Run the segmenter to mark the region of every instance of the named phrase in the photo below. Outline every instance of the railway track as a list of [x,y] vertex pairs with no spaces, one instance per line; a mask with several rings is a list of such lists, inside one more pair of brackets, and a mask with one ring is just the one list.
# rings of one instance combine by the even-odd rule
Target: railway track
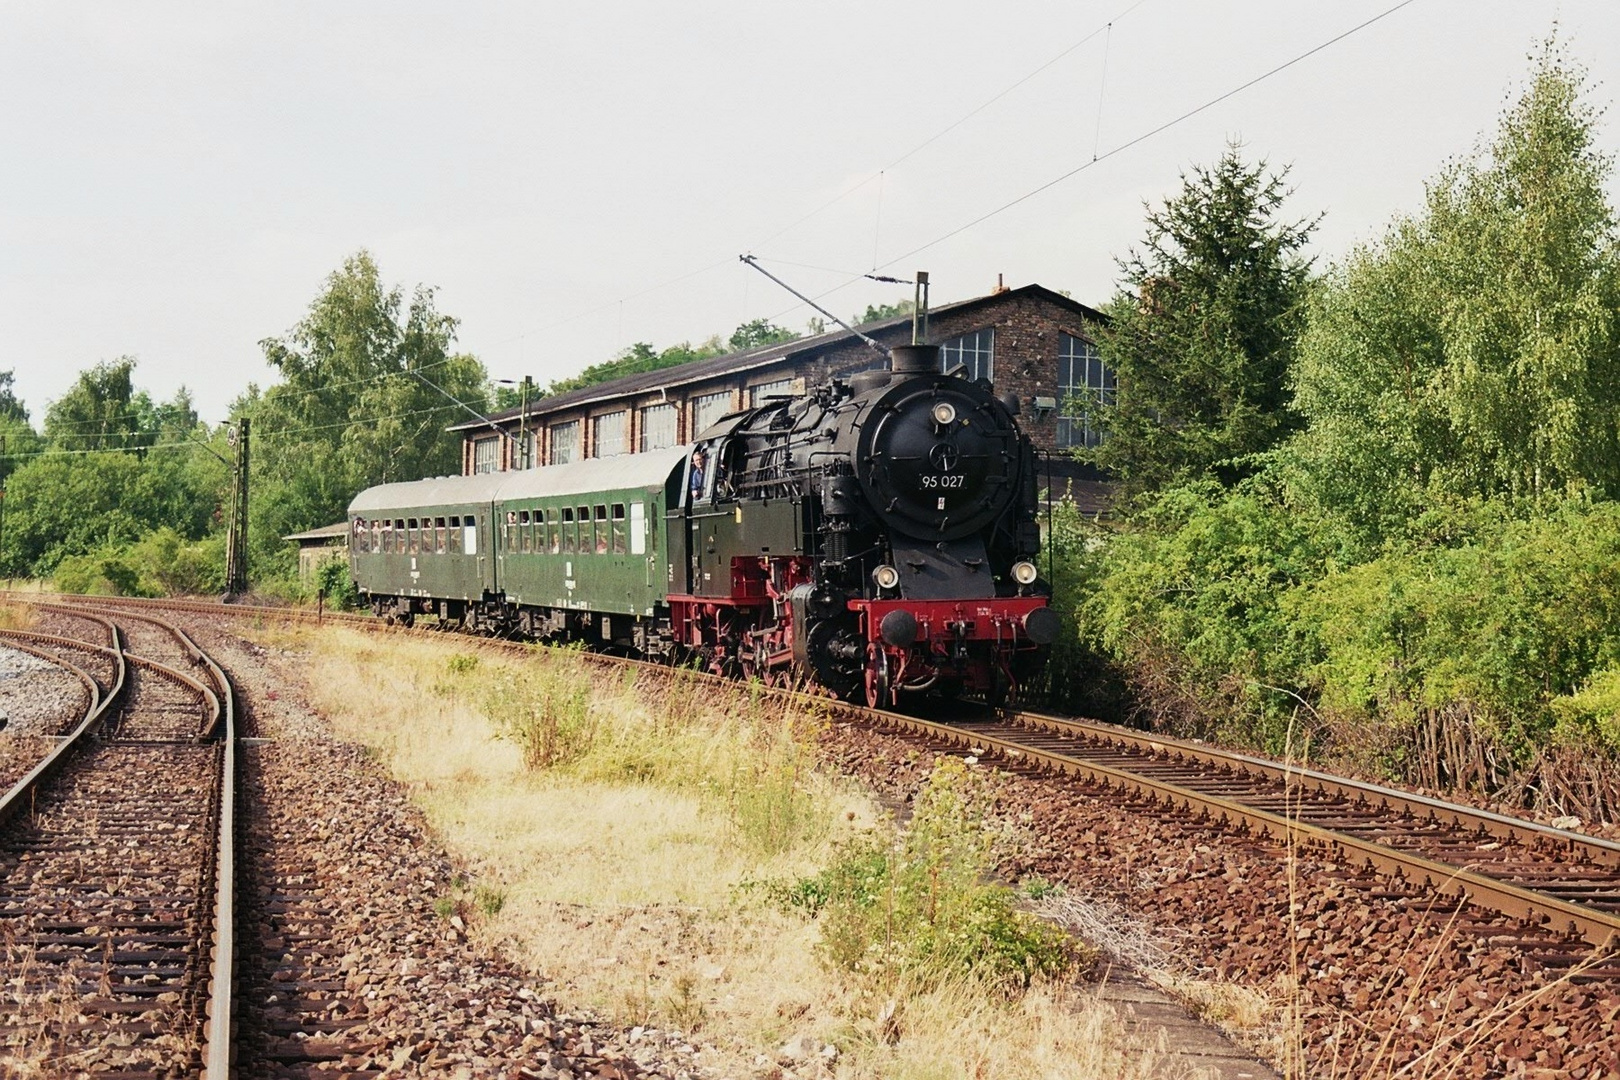
[[1255,757],[1108,725],[1022,711],[997,719],[940,723],[896,713],[851,709],[845,714],[855,721],[918,737],[936,746],[999,761],[1014,771],[1032,770],[1064,775],[1295,845],[1331,851],[1338,862],[1369,867],[1407,887],[1417,887],[1551,933],[1524,941],[1529,958],[1548,968],[1581,967],[1581,978],[1620,979],[1620,964],[1611,959],[1593,964],[1594,951],[1620,946],[1620,844],[1537,823]]
[[[1245,755],[1115,727],[1029,712],[1012,713],[993,719],[937,723],[901,714],[840,706],[840,714],[853,721],[909,735],[940,747],[1002,760],[1009,768],[1061,774],[1179,808],[1184,812],[1302,845],[1330,849],[1341,862],[1373,868],[1405,888],[1426,889],[1455,903],[1469,903],[1542,932],[1526,940],[1536,962],[1554,968],[1590,963],[1591,950],[1620,943],[1620,844],[1520,819]],[[314,621],[313,613],[190,602],[145,604],[194,612]],[[1610,960],[1583,972],[1587,978],[1620,978],[1620,966]],[[323,619],[376,628],[376,621],[365,616],[325,615]],[[510,643],[490,642],[490,647],[511,648]]]
[[[1352,862],[1532,924],[1573,935],[1593,947],[1620,941],[1620,844],[1525,820],[1182,740],[1170,739],[1114,726],[1025,711],[1007,714],[1005,719],[937,723],[897,713],[839,706],[846,717],[998,757],[1023,768],[1031,765],[1178,805],[1194,813],[1300,842],[1330,846]],[[195,602],[139,601],[140,605],[210,614],[246,614],[308,622],[320,619],[379,629],[372,617]],[[1550,965],[1568,962],[1551,953],[1544,958]],[[603,663],[639,663],[603,657]],[[483,639],[492,648],[511,644]],[[1605,973],[1620,977],[1620,966]]]
[[[228,1076],[232,934],[234,797],[234,702],[228,678],[182,633],[151,614],[58,613],[82,624],[84,635],[8,633],[3,642],[76,667],[93,702],[74,731],[0,799],[0,944],[8,977],[0,987],[0,1073],[55,1075],[101,1074],[128,1077]],[[145,655],[127,647],[125,627],[135,626]],[[92,665],[73,664],[69,657],[94,658]]]

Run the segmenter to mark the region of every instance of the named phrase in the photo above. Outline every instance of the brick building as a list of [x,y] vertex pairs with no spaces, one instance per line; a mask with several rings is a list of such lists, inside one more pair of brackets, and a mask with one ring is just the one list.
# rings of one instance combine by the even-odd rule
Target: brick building
[[[646,451],[684,444],[727,413],[751,406],[771,396],[798,393],[830,376],[844,376],[885,364],[885,359],[858,337],[840,328],[817,335],[579,388],[495,414],[488,422],[474,420],[451,428],[464,434],[463,473],[470,474]],[[1071,491],[1086,504],[1098,497],[1094,473],[1070,460],[1067,449],[1096,444],[1095,413],[1112,399],[1114,381],[1099,361],[1087,326],[1103,318],[1097,311],[1051,290],[1032,284],[938,307],[929,312],[927,340],[941,345],[945,370],[963,365],[970,377],[989,377],[1000,394],[1016,394],[1021,403],[1020,422],[1041,450],[1050,452],[1056,492]],[[913,322],[908,315],[861,326],[861,331],[886,347],[910,342]]]

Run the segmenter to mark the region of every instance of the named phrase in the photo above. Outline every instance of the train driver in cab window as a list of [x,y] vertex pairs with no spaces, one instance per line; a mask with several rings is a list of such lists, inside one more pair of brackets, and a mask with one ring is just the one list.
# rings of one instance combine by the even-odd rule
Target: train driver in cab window
[[698,447],[692,452],[689,476],[689,485],[690,501],[695,503],[702,497],[706,476],[706,454],[704,448]]

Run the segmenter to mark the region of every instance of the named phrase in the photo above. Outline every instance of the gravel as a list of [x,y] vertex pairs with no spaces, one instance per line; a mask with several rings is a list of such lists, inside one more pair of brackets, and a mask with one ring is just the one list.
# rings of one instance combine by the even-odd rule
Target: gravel
[[295,658],[240,639],[220,620],[193,616],[185,621],[197,640],[231,673],[243,701],[246,729],[268,742],[244,750],[244,810],[247,850],[243,854],[239,1039],[242,1075],[285,1077],[385,1069],[390,1076],[698,1079],[711,1075],[700,1065],[701,1048],[678,1033],[644,1028],[624,1030],[549,1000],[542,980],[469,937],[465,913],[451,903],[452,883],[466,875],[438,845],[408,795],[360,748],[338,741],[298,697]]
[[[1409,1063],[1420,1076],[1436,1057],[1460,1061],[1456,1075],[1590,1078],[1620,1074],[1620,987],[1611,981],[1572,982],[1528,959],[1525,946],[1553,952],[1559,937],[1465,905],[1460,911],[1423,888],[1328,860],[1323,852],[1296,849],[1068,780],[988,770],[994,811],[1014,837],[999,870],[1009,881],[1036,875],[1101,902],[1089,915],[1115,905],[1132,921],[1153,925],[1188,971],[1273,992],[1291,985],[1303,1028],[1297,1035],[1310,1074],[1357,1075],[1374,1066],[1392,1073]],[[849,723],[828,727],[823,750],[831,761],[897,799],[912,798],[941,755],[907,739]]]

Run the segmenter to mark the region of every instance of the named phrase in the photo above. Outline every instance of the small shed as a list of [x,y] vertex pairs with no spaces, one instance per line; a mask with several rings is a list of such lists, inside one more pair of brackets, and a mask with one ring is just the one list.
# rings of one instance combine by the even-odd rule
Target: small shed
[[346,520],[316,529],[283,536],[284,540],[296,543],[298,547],[299,577],[301,581],[312,581],[319,567],[327,562],[346,557],[349,525]]

